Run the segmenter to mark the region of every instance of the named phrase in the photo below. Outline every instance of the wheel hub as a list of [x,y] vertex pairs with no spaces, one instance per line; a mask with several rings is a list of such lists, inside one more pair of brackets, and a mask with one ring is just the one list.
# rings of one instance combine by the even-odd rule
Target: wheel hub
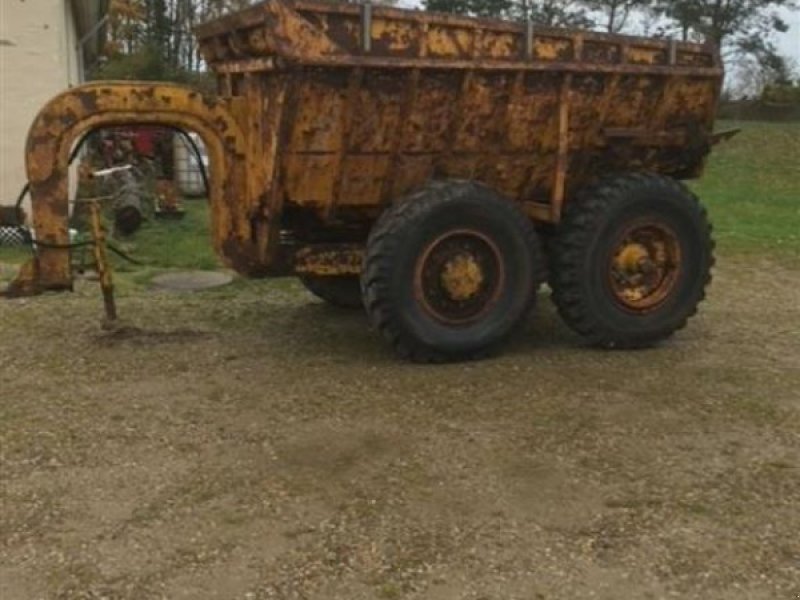
[[428,313],[439,321],[449,324],[466,324],[476,321],[486,314],[498,299],[505,275],[499,249],[491,239],[479,231],[463,229],[449,232],[435,239],[425,247],[416,265],[414,297]]
[[442,287],[451,300],[458,301],[464,301],[478,293],[484,280],[483,272],[479,263],[473,255],[464,253],[457,255],[445,263],[441,276]]
[[627,309],[637,312],[645,312],[654,308],[663,302],[673,290],[680,270],[680,247],[675,233],[664,223],[644,222],[630,227],[623,232],[613,252],[609,271],[611,288],[617,302]]

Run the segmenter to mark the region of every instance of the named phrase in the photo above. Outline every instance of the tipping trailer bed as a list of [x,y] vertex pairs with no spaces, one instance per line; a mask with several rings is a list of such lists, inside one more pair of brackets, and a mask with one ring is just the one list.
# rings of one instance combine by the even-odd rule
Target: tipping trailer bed
[[[72,287],[66,231],[68,158],[74,143],[91,130],[107,126],[148,124],[198,132],[207,145],[211,165],[209,197],[214,247],[228,265],[246,276],[298,275],[312,292],[335,305],[365,306],[372,321],[404,356],[425,360],[472,356],[509,334],[531,302],[545,262],[538,238],[545,237],[555,300],[568,323],[597,344],[629,346],[661,339],[682,326],[702,296],[712,260],[706,217],[689,192],[673,180],[698,177],[715,138],[712,129],[722,78],[719,52],[708,45],[566,30],[381,7],[300,0],[270,0],[196,28],[202,54],[218,80],[218,96],[211,99],[187,87],[151,82],[97,82],[70,89],[46,104],[32,126],[25,153],[38,247],[7,293],[14,296]],[[606,300],[616,307],[593,312]]]
[[717,51],[710,46],[559,29],[379,7],[299,1],[261,4],[196,29],[204,57],[218,76],[220,94],[250,103],[273,97],[286,87],[285,105],[270,101],[264,119],[279,110],[285,123],[285,146],[278,151],[280,196],[287,205],[309,211],[327,221],[342,214],[373,219],[382,207],[429,179],[451,177],[480,180],[522,203],[533,218],[558,222],[562,202],[594,176],[611,170],[639,168],[685,178],[699,175],[707,151],[722,75]]

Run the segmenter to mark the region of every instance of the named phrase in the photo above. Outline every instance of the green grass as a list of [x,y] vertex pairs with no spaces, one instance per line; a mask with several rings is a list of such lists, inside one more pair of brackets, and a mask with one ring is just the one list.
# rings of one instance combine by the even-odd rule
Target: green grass
[[16,276],[16,265],[20,265],[27,260],[31,256],[31,252],[26,248],[13,247],[13,248],[0,247],[0,285],[1,289],[6,283],[11,281]]
[[187,200],[182,204],[186,212],[182,220],[167,220],[153,219],[146,222],[136,234],[123,242],[126,249],[138,260],[153,268],[168,269],[214,269],[219,267],[221,263],[214,253],[211,240],[208,205],[205,200]]
[[32,255],[29,249],[24,247],[12,247],[8,248],[4,247],[0,247],[0,263],[15,264],[20,264],[26,260]]
[[[218,269],[222,263],[214,254],[211,240],[208,203],[202,199],[184,201],[183,206],[186,212],[182,220],[164,220],[152,218],[144,223],[140,230],[130,237],[112,240],[112,243],[143,264],[136,266],[111,254],[118,285],[124,290],[148,284],[153,275],[161,271],[171,269]],[[30,251],[24,248],[0,248],[0,264],[18,265],[30,258]],[[74,251],[73,260],[91,265],[92,259],[90,249]],[[0,271],[0,281],[12,279],[13,271],[7,268]]]
[[222,263],[216,256],[212,246],[209,209],[207,201],[203,199],[193,199],[182,202],[185,214],[181,220],[164,220],[153,217],[149,220],[132,236],[113,242],[142,265],[136,265],[112,255],[117,288],[123,293],[140,287],[149,285],[153,277],[164,270],[213,270],[221,267]]
[[800,260],[800,123],[721,122],[719,129],[738,127],[743,130],[734,138],[717,146],[712,153],[704,177],[691,185],[709,210],[721,252],[759,253],[793,261]]

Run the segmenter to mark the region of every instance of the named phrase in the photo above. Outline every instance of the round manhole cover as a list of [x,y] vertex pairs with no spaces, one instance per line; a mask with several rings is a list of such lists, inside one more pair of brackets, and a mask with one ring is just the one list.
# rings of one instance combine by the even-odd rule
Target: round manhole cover
[[213,271],[185,271],[181,272],[171,272],[158,275],[152,279],[152,287],[156,289],[161,290],[180,292],[189,292],[203,290],[222,286],[230,283],[233,279],[232,275],[223,272]]

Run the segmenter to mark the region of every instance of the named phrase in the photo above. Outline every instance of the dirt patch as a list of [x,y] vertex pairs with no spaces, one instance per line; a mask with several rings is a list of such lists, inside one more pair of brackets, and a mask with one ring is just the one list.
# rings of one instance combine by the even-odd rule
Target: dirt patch
[[721,260],[708,302],[687,329],[659,348],[638,352],[602,352],[588,349],[560,323],[544,296],[536,313],[500,356],[481,362],[430,367],[399,363],[361,316],[327,308],[291,282],[247,282],[186,296],[133,291],[118,298],[126,328],[110,333],[100,330],[101,302],[95,286],[83,282],[75,294],[0,302],[2,512],[0,516],[0,580],[7,598],[154,598],[463,599],[686,598],[690,599],[793,598],[800,594],[800,282],[800,271],[760,259]]
[[149,330],[134,326],[113,322],[104,324],[102,332],[97,335],[95,340],[102,345],[135,344],[151,345],[161,343],[175,343],[196,341],[214,335],[208,332],[185,328],[173,330]]

